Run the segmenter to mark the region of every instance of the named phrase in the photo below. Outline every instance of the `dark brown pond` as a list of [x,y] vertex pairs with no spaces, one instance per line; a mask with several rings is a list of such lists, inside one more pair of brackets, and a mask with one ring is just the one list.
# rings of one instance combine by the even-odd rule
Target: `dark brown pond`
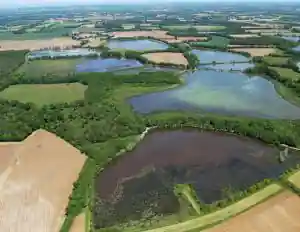
[[[111,207],[112,214],[120,221],[126,220],[131,213],[135,214],[134,219],[138,219],[145,208],[149,208],[157,214],[168,214],[175,213],[179,208],[179,204],[173,193],[173,186],[177,183],[190,183],[194,186],[200,200],[206,203],[210,203],[224,197],[224,189],[230,187],[237,190],[245,188],[265,178],[276,178],[288,167],[293,166],[296,160],[300,161],[300,156],[290,156],[283,164],[278,162],[279,151],[258,141],[247,138],[224,134],[194,130],[161,131],[157,130],[147,135],[132,152],[128,152],[118,159],[113,165],[109,166],[101,173],[96,181],[97,195],[105,202],[105,208]],[[102,220],[98,227],[105,225]],[[104,202],[98,208],[104,207]]]

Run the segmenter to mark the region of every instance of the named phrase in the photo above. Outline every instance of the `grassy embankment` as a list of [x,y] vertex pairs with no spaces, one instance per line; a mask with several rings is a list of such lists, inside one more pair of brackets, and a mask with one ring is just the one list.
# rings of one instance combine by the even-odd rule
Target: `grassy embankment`
[[16,100],[25,103],[33,103],[39,106],[42,106],[46,104],[51,104],[69,102],[84,99],[84,92],[87,87],[81,84],[77,83],[71,83],[69,84],[38,84],[18,85],[14,85],[7,88],[0,93],[0,98],[11,100]]

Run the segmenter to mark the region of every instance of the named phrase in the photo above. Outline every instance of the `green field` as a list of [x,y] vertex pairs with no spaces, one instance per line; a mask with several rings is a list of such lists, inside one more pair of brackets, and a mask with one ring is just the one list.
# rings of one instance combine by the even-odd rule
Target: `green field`
[[288,178],[288,182],[289,181],[297,187],[300,188],[300,171],[297,172]]
[[47,104],[51,104],[69,102],[82,99],[84,98],[84,92],[87,87],[81,84],[77,83],[73,83],[71,84],[42,84],[14,85],[9,87],[1,92],[0,93],[0,98],[11,100],[16,100],[25,103],[33,103],[40,106]]
[[285,68],[275,67],[269,67],[272,69],[276,71],[280,74],[281,77],[288,79],[295,80],[299,80],[300,78],[300,73],[294,72],[293,70]]
[[266,199],[278,193],[282,190],[282,187],[276,184],[272,184],[267,187],[248,197],[229,206],[223,209],[217,211],[213,213],[200,217],[187,221],[173,225],[155,229],[144,231],[147,232],[183,232],[199,228],[199,229],[208,226],[227,219],[240,213],[256,205]]
[[163,26],[163,29],[172,30],[187,30],[193,28],[199,31],[215,31],[222,30],[226,28],[225,26],[206,25],[172,25],[168,26]]
[[263,60],[269,65],[273,65],[276,66],[286,64],[289,58],[287,57],[277,57],[269,56],[265,56],[264,58],[263,56]]
[[211,40],[207,41],[199,42],[193,42],[189,43],[193,46],[193,45],[197,46],[210,47],[208,46],[218,47],[222,48],[227,47],[230,41],[228,38],[217,36],[212,36]]
[[25,76],[25,77],[34,78],[39,78],[42,76],[52,74],[50,75],[62,76],[66,76],[67,74],[74,73],[75,71],[76,65],[80,63],[85,59],[81,58],[75,58],[74,59],[70,59],[48,60],[40,60],[28,61],[20,67],[17,71],[17,73],[26,75]]

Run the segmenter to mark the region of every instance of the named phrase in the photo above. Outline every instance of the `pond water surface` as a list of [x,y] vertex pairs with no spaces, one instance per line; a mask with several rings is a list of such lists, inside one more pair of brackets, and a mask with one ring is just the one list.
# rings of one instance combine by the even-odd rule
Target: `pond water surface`
[[83,56],[96,55],[100,55],[100,53],[96,51],[88,49],[83,48],[79,48],[77,49],[59,50],[47,50],[33,51],[29,53],[27,57],[30,59],[38,59],[48,57],[54,57],[52,58],[59,57],[66,57]]
[[102,207],[116,212],[112,214],[100,215],[101,204],[95,211],[95,220],[100,228],[105,223],[105,219],[119,221],[127,219],[139,219],[144,212],[150,209],[157,214],[165,214],[176,213],[179,209],[179,204],[172,191],[175,184],[188,183],[193,185],[201,202],[210,203],[226,197],[224,190],[229,187],[236,190],[242,190],[266,178],[277,178],[286,168],[294,166],[300,159],[300,155],[291,155],[283,164],[278,162],[278,150],[255,140],[248,138],[219,133],[207,132],[200,132],[194,128],[189,130],[178,130],[172,131],[156,130],[147,135],[137,146],[134,150],[123,155],[101,173],[96,180],[96,188],[98,197],[103,201]]
[[143,64],[135,60],[125,59],[107,58],[105,59],[99,58],[97,59],[89,59],[80,64],[79,63],[76,67],[76,71],[79,72],[106,72],[131,68],[143,67]]
[[192,52],[194,54],[199,58],[200,62],[200,64],[206,64],[213,63],[214,61],[218,63],[229,63],[234,61],[235,62],[248,62],[249,60],[250,59],[246,57],[240,54],[239,54],[228,52],[215,51],[207,50],[194,49]]
[[281,38],[285,39],[286,40],[294,42],[298,42],[300,39],[300,37],[298,36],[282,36]]
[[224,64],[218,64],[212,65],[214,64],[203,65],[199,65],[198,68],[200,69],[204,68],[205,69],[211,69],[216,70],[231,71],[229,70],[236,71],[243,71],[248,68],[251,68],[255,66],[253,63],[228,63]]
[[123,49],[140,51],[157,50],[164,50],[168,48],[168,44],[158,41],[150,40],[146,39],[144,40],[112,40],[108,41],[107,46],[111,49]]
[[294,46],[293,50],[299,52],[300,52],[300,45],[295,47]]
[[208,112],[229,115],[238,115],[254,117],[267,118],[294,119],[300,118],[300,108],[288,102],[278,95],[274,87],[273,83],[259,76],[254,76],[250,77],[241,73],[220,72],[203,70],[188,73],[184,77],[186,84],[175,89],[132,97],[128,101],[132,106],[135,111],[145,114],[158,111],[179,110],[186,110],[202,112]]

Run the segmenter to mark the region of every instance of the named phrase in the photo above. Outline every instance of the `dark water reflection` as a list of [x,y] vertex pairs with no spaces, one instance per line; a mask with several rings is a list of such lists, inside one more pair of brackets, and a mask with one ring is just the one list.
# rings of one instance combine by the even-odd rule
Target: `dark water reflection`
[[225,134],[208,132],[200,132],[192,128],[191,130],[163,131],[157,130],[146,136],[144,140],[137,145],[136,149],[123,155],[113,164],[107,167],[99,176],[96,181],[97,196],[106,201],[121,213],[135,214],[144,210],[151,205],[156,205],[151,209],[162,214],[176,212],[179,206],[172,191],[174,185],[180,183],[190,183],[194,186],[197,193],[202,202],[209,203],[223,198],[223,190],[229,186],[236,190],[241,190],[253,184],[266,178],[276,178],[286,169],[295,165],[300,162],[300,155],[291,155],[283,164],[278,162],[279,150],[252,139]]

